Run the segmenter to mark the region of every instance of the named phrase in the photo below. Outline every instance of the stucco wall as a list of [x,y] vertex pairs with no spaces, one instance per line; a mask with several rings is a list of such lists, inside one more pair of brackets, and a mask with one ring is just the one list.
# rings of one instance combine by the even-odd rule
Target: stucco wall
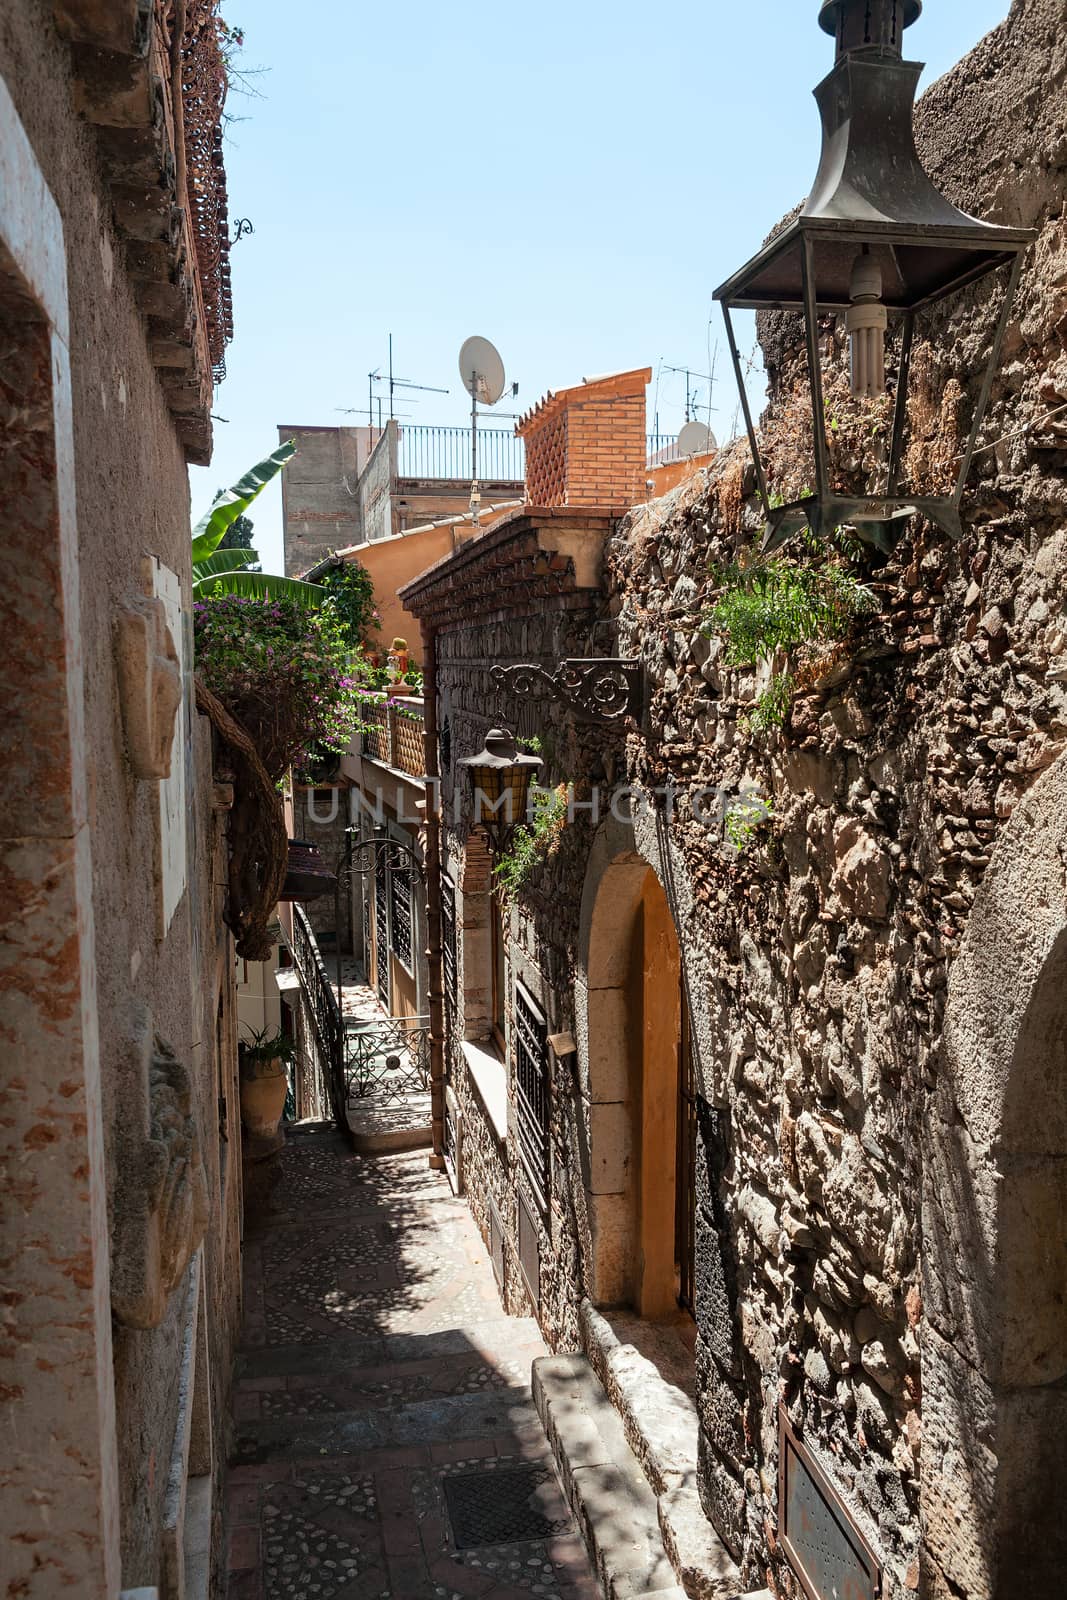
[[[240,1127],[233,1119],[232,956],[221,929],[213,869],[218,843],[209,736],[186,698],[180,754],[187,767],[187,886],[164,938],[158,924],[157,837],[158,782],[135,779],[127,756],[112,637],[117,606],[143,593],[142,557],[153,556],[180,576],[186,607],[189,599],[189,498],[185,461],[147,349],[145,323],[132,300],[90,129],[75,115],[68,49],[56,36],[49,6],[25,0],[0,15],[0,68],[62,219],[69,293],[70,342],[86,745],[89,751],[88,827],[91,846],[104,1141],[111,1222],[130,1129],[128,1065],[136,1008],[147,1008],[152,1027],[190,1069],[212,1213],[206,1249],[213,1365],[216,1467],[223,1462],[222,1428],[239,1293],[239,1161],[224,1179],[220,1169],[220,1095],[227,1101],[231,1139]],[[138,1332],[115,1324],[114,1377],[119,1453],[122,1576],[124,1584],[152,1584],[160,1579],[162,1517],[178,1404],[178,1361],[184,1294],[173,1295],[161,1327]],[[216,1083],[216,1053],[221,1043],[223,1082]],[[192,643],[186,620],[185,661],[192,662]],[[32,809],[37,797],[26,791],[22,804]]]
[[395,535],[361,547],[356,557],[369,574],[374,586],[375,603],[380,615],[380,627],[374,643],[385,652],[394,637],[406,638],[411,660],[416,664],[422,664],[421,637],[418,621],[398,602],[397,590],[451,552],[457,540],[457,531],[452,527],[429,527],[407,534]]
[[284,570],[287,575],[302,575],[330,552],[352,545],[363,537],[357,486],[359,475],[368,458],[371,435],[367,428],[339,428],[278,424],[279,441],[295,440],[297,451],[281,476],[284,538]]

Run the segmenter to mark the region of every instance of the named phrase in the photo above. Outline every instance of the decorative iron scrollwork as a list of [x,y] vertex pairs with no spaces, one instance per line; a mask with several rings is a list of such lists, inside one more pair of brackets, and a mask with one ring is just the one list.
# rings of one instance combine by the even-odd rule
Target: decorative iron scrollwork
[[429,1042],[429,1020],[426,1016],[390,1019],[366,1025],[348,1027],[345,1043],[345,1077],[348,1096],[357,1098],[376,1097],[381,1104],[402,1103],[408,1095],[428,1093],[430,1080]]
[[552,671],[532,663],[493,667],[489,675],[495,687],[518,698],[546,698],[562,700],[583,718],[616,725],[629,716],[637,717],[640,711],[641,685],[640,662],[635,659],[600,658],[571,658],[560,662]]

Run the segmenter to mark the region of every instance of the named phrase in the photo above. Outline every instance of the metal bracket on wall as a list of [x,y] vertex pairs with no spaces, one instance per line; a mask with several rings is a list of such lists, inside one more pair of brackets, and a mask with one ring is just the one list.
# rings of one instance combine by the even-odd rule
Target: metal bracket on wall
[[642,682],[640,661],[636,659],[601,658],[568,658],[550,670],[532,663],[493,667],[489,675],[495,687],[519,698],[557,699],[568,705],[584,719],[613,725],[620,724],[628,717],[640,718]]

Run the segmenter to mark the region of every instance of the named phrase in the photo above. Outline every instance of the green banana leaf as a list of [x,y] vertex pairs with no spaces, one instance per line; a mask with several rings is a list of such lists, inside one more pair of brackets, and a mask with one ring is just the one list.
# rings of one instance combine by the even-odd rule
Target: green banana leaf
[[194,560],[192,570],[194,588],[203,581],[223,573],[242,570],[260,564],[257,552],[249,548],[217,550],[214,554],[200,560]]
[[297,452],[295,442],[291,440],[282,444],[273,453],[250,469],[237,484],[220,494],[192,530],[192,561],[199,562],[214,554],[227,529],[248,507],[263,489]]
[[288,598],[310,609],[319,608],[328,593],[323,586],[270,574],[232,571],[194,581],[193,588],[194,596],[201,598],[228,595],[237,595],[245,598],[268,599]]

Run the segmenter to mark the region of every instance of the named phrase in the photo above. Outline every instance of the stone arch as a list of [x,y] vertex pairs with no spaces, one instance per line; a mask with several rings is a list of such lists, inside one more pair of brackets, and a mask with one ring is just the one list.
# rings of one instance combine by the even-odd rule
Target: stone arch
[[923,1266],[923,1421],[922,1490],[925,1559],[930,1592],[965,1595],[967,1600],[1013,1600],[1017,1595],[1058,1592],[1067,1555],[1067,1525],[1061,1505],[1067,1482],[1067,761],[1064,754],[1018,804],[994,851],[949,978],[942,1069],[924,1127]]
[[588,865],[582,900],[576,1004],[584,1139],[583,1166],[588,1217],[587,1287],[595,1305],[631,1304],[650,1317],[674,1308],[673,1241],[678,1048],[680,1018],[679,945],[666,895],[655,870],[637,849],[631,829],[612,820],[599,831]]

